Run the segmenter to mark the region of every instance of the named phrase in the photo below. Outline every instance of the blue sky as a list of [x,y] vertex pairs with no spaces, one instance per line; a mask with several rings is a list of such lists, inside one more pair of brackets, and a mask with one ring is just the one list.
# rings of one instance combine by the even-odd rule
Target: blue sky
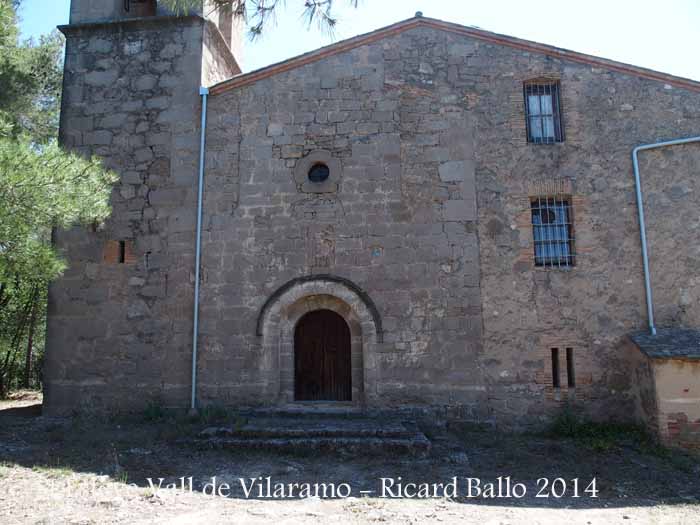
[[[700,61],[696,55],[700,45],[700,0],[550,0],[541,3],[518,0],[360,0],[359,9],[348,8],[346,0],[336,0],[336,14],[340,20],[335,39],[341,39],[367,32],[412,16],[419,10],[428,16],[536,41],[700,80]],[[300,17],[302,0],[286,0],[286,7],[279,13],[276,24],[263,39],[247,44],[243,61],[244,70],[249,71],[315,49],[332,41],[313,27],[307,32]],[[23,36],[37,36],[51,30],[57,25],[67,23],[70,0],[23,0],[22,17]]]

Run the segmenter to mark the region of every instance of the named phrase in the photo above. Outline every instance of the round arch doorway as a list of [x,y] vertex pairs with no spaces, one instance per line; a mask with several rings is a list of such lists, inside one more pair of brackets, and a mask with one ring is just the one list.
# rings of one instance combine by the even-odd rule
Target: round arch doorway
[[295,401],[352,401],[351,349],[351,335],[346,321],[338,314],[330,310],[315,310],[304,315],[297,323],[294,334],[294,393]]

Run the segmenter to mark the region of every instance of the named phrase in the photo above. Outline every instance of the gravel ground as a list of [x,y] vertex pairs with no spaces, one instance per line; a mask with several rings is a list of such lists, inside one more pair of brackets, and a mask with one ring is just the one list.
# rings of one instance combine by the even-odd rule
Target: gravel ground
[[[167,419],[147,422],[142,418],[60,419],[41,417],[38,396],[26,393],[0,404],[0,524],[47,523],[174,523],[178,524],[257,523],[376,523],[583,524],[700,524],[700,459],[621,441],[607,447],[593,447],[576,440],[527,435],[505,435],[486,431],[432,432],[433,450],[428,458],[394,457],[362,457],[334,454],[290,455],[218,450],[198,450],[180,441],[207,425]],[[458,494],[438,497],[401,499],[381,498],[382,478],[393,478],[394,484],[385,495],[394,495],[400,482],[410,492],[409,483],[448,483],[456,477]],[[501,476],[525,485],[524,497],[468,498],[468,478],[479,478],[482,491]],[[301,498],[286,483],[333,483],[340,492],[346,483],[352,496],[344,499]],[[256,487],[247,499],[240,478],[246,483],[269,476],[273,483],[285,484],[286,499],[260,498]],[[214,475],[219,487],[228,482],[232,490],[219,489],[228,497],[208,495]],[[158,488],[158,478],[163,478],[162,487],[179,479],[185,477],[185,488]],[[595,477],[596,499],[584,491]],[[566,481],[566,491],[561,499],[551,496],[565,485],[556,478]],[[541,493],[549,498],[535,497],[544,483],[540,477],[551,481]],[[579,497],[575,498],[573,478],[579,478]]]

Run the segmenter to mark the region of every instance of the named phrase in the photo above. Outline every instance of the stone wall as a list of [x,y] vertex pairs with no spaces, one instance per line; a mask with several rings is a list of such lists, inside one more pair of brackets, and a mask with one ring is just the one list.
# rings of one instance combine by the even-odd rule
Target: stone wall
[[218,27],[211,22],[206,22],[204,29],[204,39],[202,43],[202,75],[201,86],[210,86],[220,82],[240,73],[239,60],[238,55],[233,55]]
[[[635,395],[628,361],[618,350],[621,337],[646,323],[638,229],[630,152],[637,144],[699,133],[700,96],[662,83],[577,64],[422,27],[214,96],[209,136],[205,250],[204,333],[202,390],[212,402],[223,394],[252,400],[260,383],[256,372],[267,357],[250,329],[261,305],[275,289],[294,277],[323,272],[349,278],[373,298],[386,322],[385,342],[378,357],[377,381],[381,404],[463,404],[467,417],[496,419],[509,424],[544,422],[566,404],[574,404],[593,417],[630,419]],[[549,193],[554,188],[570,197],[574,210],[577,253],[576,267],[567,271],[534,267],[529,200]],[[554,145],[527,144],[522,82],[541,77],[560,80],[566,142]],[[691,176],[700,157],[700,146],[664,153],[664,171],[652,178],[654,153],[642,165],[649,195],[664,191],[664,173],[672,170],[685,189],[676,191],[676,205],[691,214],[695,208]],[[308,195],[295,184],[293,171],[301,158],[317,149],[329,151],[343,165],[338,193]],[[553,388],[550,349],[573,348],[577,386]],[[680,248],[682,262],[658,283],[660,298],[673,303],[672,283],[692,269],[694,242]],[[650,208],[650,229],[667,224],[651,236],[662,236],[681,227],[680,220],[667,222]]]
[[[631,158],[634,145],[700,133],[700,95],[660,83],[502,47],[473,42],[461,44],[463,57],[454,59],[451,71],[454,84],[479,114],[477,133],[477,174],[485,347],[485,367],[493,411],[505,419],[534,421],[559,410],[563,402],[576,403],[593,418],[629,416],[629,391],[634,388],[625,360],[618,354],[619,341],[627,332],[645,326],[645,304]],[[570,271],[534,268],[529,206],[531,198],[547,194],[553,180],[572,197],[577,256],[575,268]],[[542,77],[560,80],[566,142],[542,147],[527,143],[521,82]],[[553,392],[548,350],[564,346],[573,348],[578,379],[575,390]],[[693,174],[700,159],[700,145],[683,153],[674,150],[664,153],[672,162],[676,177],[694,186]],[[677,201],[680,208],[691,214],[698,202],[691,192]],[[661,176],[644,181],[650,195],[662,190],[665,181]],[[647,209],[651,232],[660,222],[657,209]],[[678,218],[663,228],[666,235],[684,227]],[[652,163],[643,167],[646,177],[655,169]],[[692,244],[679,252],[686,261]],[[677,278],[692,267],[678,268]],[[659,282],[659,297],[668,300],[663,293]]]
[[[700,204],[700,142],[665,149],[640,152],[640,171],[645,197],[645,211],[647,216],[648,244],[654,296],[656,324],[661,327],[700,327],[700,264],[700,214],[697,209]],[[700,135],[700,125],[694,131],[694,135]],[[678,108],[680,115],[689,113]]]
[[[449,406],[457,416],[512,426],[544,423],[569,403],[597,418],[632,419],[638,392],[628,355],[618,349],[625,334],[646,324],[641,262],[631,160],[634,145],[700,133],[700,94],[645,79],[420,26],[211,96],[207,135],[199,394],[202,402],[238,405],[283,403],[291,315],[311,304],[332,304],[352,322],[365,385],[353,382],[354,391],[371,406]],[[114,216],[103,231],[61,233],[58,245],[70,247],[70,273],[51,289],[48,407],[84,403],[139,407],[153,399],[183,407],[189,382],[198,108],[197,81],[220,78],[226,72],[209,59],[201,70],[193,24],[164,30],[139,26],[108,33],[76,31],[69,39],[62,141],[68,146],[101,156],[123,176],[114,194]],[[645,154],[642,159],[654,270],[660,316],[662,323],[697,323],[697,313],[688,307],[699,292],[692,277],[697,259],[697,189],[693,177],[700,158],[699,145]],[[577,255],[573,269],[543,269],[534,266],[530,200],[556,190],[572,199]],[[553,146],[526,143],[523,81],[543,77],[560,80],[566,141]],[[107,240],[133,239],[139,262],[126,268],[103,264],[99,254]],[[300,278],[321,297],[299,297],[281,307],[258,332],[262,308]],[[550,349],[572,349],[577,382],[554,387]],[[331,179],[321,187],[306,184],[301,167],[312,154],[331,160]],[[365,295],[375,307],[382,329],[371,337],[377,322],[360,322]],[[326,276],[348,284],[354,295],[326,286]]]
[[[246,30],[244,21],[234,16],[230,9],[226,11],[222,8],[214,6],[210,0],[203,0],[200,4],[189,9],[188,13],[195,16],[205,16],[207,23],[205,29],[204,41],[199,41],[203,45],[201,51],[203,60],[202,77],[202,85],[207,86],[220,82],[241,72],[240,63],[243,52],[243,36]],[[133,0],[131,9],[126,12],[124,0],[71,0],[70,21],[71,25],[102,23],[107,23],[134,18],[143,17],[143,4],[136,5]],[[159,17],[172,17],[174,13],[158,1],[155,14]]]
[[[211,0],[205,0],[203,12],[208,21],[219,29],[221,37],[235,58],[239,66],[239,69],[236,74],[241,72],[245,43],[247,35],[247,26],[245,20],[239,17],[236,17],[232,10],[223,6],[215,6]],[[226,79],[222,77],[219,82]],[[233,74],[226,77],[230,78]]]
[[123,15],[123,2],[119,0],[71,0],[70,23],[73,24],[113,19],[117,18]]
[[[266,362],[275,361],[253,329],[259,310],[275,290],[296,277],[326,273],[349,280],[371,296],[382,316],[385,339],[377,347],[372,372],[376,378],[374,402],[387,406],[422,403],[454,403],[467,408],[473,418],[485,407],[483,379],[476,363],[481,350],[481,323],[472,126],[468,113],[454,104],[451,98],[428,102],[438,113],[425,119],[422,92],[387,86],[387,75],[398,74],[402,59],[397,52],[392,63],[385,62],[382,46],[370,46],[260,82],[236,92],[212,97],[208,141],[202,320],[201,389],[205,400],[230,399],[243,402],[275,402],[278,394],[261,397],[267,383]],[[319,193],[294,178],[294,169],[306,153],[323,149],[339,162],[332,170],[333,185]],[[418,132],[403,136],[410,129]]]
[[[112,194],[113,213],[105,225],[97,230],[78,229],[56,233],[56,246],[65,252],[69,268],[63,278],[51,286],[45,379],[45,407],[50,413],[83,407],[131,407],[157,398],[170,405],[186,405],[190,382],[189,352],[191,343],[196,189],[199,152],[200,85],[204,21],[198,17],[176,19],[160,18],[64,28],[67,44],[60,140],[65,147],[85,155],[97,155],[121,177]],[[130,255],[121,265],[113,253],[120,240],[124,242]]]
[[620,351],[628,361],[630,374],[632,379],[635,401],[634,420],[645,427],[651,436],[659,436],[659,411],[657,391],[654,375],[654,361],[638,348],[630,339],[626,338],[621,341]]
[[[148,5],[144,2],[137,2],[131,0],[131,5],[128,12],[125,8],[125,0],[71,0],[70,15],[70,24],[79,24],[99,22],[107,22],[122,19],[136,18],[146,16],[144,13],[150,10]],[[157,2],[156,14],[160,16],[165,15],[170,15],[173,13],[158,2]],[[189,9],[192,14],[201,14],[202,10],[201,6],[198,8]]]

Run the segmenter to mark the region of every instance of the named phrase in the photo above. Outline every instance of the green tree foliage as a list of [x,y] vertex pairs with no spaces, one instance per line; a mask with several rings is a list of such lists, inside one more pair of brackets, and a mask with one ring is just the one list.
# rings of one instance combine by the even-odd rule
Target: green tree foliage
[[0,396],[6,394],[9,388],[35,386],[39,379],[34,362],[41,359],[46,317],[46,299],[48,283],[65,269],[65,264],[50,244],[52,228],[63,228],[102,221],[110,212],[108,202],[115,175],[103,169],[98,159],[85,159],[61,150],[56,141],[60,103],[62,39],[57,32],[38,41],[19,42],[17,22],[18,1],[0,0]]
[[[244,19],[248,27],[250,37],[255,38],[261,35],[267,26],[274,22],[275,16],[281,6],[285,4],[285,0],[210,0],[206,9],[212,11],[225,10],[233,13],[237,16]],[[301,5],[301,14],[310,28],[315,22],[319,29],[333,36],[334,30],[338,20],[333,16],[333,8],[337,4],[337,0],[294,0]],[[202,0],[161,0],[161,3],[177,13],[185,13],[202,5]],[[346,0],[352,7],[357,7],[359,0]]]
[[0,0],[0,87],[0,131],[3,135],[17,138],[21,135],[29,135],[34,142],[45,143],[55,138],[58,124],[62,70],[60,63],[63,47],[62,36],[56,31],[50,35],[43,36],[37,44],[31,41],[19,45],[16,11],[16,2]]

